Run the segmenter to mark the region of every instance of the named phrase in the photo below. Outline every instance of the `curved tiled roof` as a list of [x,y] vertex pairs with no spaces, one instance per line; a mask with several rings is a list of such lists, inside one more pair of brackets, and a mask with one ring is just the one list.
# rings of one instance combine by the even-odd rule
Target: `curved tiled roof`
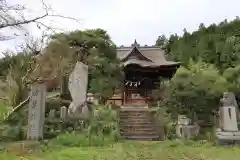
[[[152,67],[167,66],[180,65],[180,62],[168,61],[167,61],[165,57],[165,53],[160,47],[154,46],[145,46],[141,47],[138,47],[137,48],[141,54],[142,55],[148,59],[152,60],[150,61],[135,59],[127,59],[127,60],[123,62],[124,66],[131,64],[135,64],[139,65],[143,67]],[[133,47],[119,47],[117,50],[117,55],[120,60],[123,60],[131,54],[133,50],[133,48],[137,46],[133,46]]]

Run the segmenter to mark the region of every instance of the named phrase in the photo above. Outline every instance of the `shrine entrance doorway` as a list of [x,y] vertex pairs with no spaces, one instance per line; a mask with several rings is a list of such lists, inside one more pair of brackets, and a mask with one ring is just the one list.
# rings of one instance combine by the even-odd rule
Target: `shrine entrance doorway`
[[132,77],[132,79],[126,80],[125,83],[125,91],[124,102],[128,104],[135,103],[148,103],[148,102],[150,99],[149,95],[151,92],[152,88],[154,88],[154,83],[151,78],[147,77],[135,78],[137,77]]

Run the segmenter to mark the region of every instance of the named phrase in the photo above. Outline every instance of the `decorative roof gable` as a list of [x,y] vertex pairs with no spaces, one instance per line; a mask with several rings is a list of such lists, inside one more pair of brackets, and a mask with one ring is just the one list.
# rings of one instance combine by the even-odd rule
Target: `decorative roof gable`
[[126,61],[129,59],[145,60],[146,61],[152,62],[152,60],[143,55],[139,49],[140,46],[137,42],[135,38],[135,42],[132,44],[132,48],[131,51],[122,58],[121,61],[125,62]]
[[181,62],[167,61],[165,57],[165,53],[160,47],[156,46],[141,46],[135,41],[131,47],[126,47],[122,46],[117,49],[117,55],[119,59],[123,62],[124,66],[131,64],[135,64],[139,65],[143,67],[151,67],[170,66],[179,66]]

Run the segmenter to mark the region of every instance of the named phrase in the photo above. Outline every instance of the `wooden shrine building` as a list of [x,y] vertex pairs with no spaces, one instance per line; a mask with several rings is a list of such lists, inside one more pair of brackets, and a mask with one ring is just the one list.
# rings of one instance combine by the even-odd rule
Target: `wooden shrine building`
[[122,46],[117,49],[117,56],[121,61],[124,68],[125,79],[124,82],[124,89],[119,94],[115,94],[112,98],[109,99],[109,102],[114,103],[120,105],[130,104],[134,102],[139,101],[147,102],[151,100],[149,96],[153,90],[157,88],[160,81],[160,79],[168,79],[172,77],[175,73],[180,64],[179,62],[168,61],[166,60],[164,51],[160,47],[156,46],[140,46],[136,41],[129,47]]

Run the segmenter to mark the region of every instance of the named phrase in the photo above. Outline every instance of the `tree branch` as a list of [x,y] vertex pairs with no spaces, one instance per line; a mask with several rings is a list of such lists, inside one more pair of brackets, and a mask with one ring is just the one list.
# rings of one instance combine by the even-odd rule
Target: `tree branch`
[[[73,20],[77,22],[78,23],[80,23],[80,20],[71,17],[60,15],[55,14],[51,14],[48,12],[52,10],[51,9],[50,6],[46,5],[47,4],[43,1],[45,0],[41,0],[41,3],[43,7],[45,13],[43,15],[34,17],[35,18],[29,19],[25,19],[23,12],[26,8],[26,7],[20,4],[14,5],[12,5],[8,4],[6,0],[0,0],[0,14],[1,12],[0,19],[0,29],[11,27],[21,28],[22,25],[32,23],[36,23],[38,28],[40,29],[39,25],[40,26],[42,26],[46,28],[55,32],[56,29],[50,27],[43,22],[40,22],[40,20],[45,18],[48,17],[56,17]],[[15,11],[17,15],[11,13]]]
[[48,16],[48,13],[45,14],[39,17],[37,17],[33,19],[20,21],[18,22],[8,23],[4,24],[0,24],[0,29],[6,28],[7,27],[11,27],[20,25],[27,24],[34,22],[35,22],[40,19],[42,19]]

